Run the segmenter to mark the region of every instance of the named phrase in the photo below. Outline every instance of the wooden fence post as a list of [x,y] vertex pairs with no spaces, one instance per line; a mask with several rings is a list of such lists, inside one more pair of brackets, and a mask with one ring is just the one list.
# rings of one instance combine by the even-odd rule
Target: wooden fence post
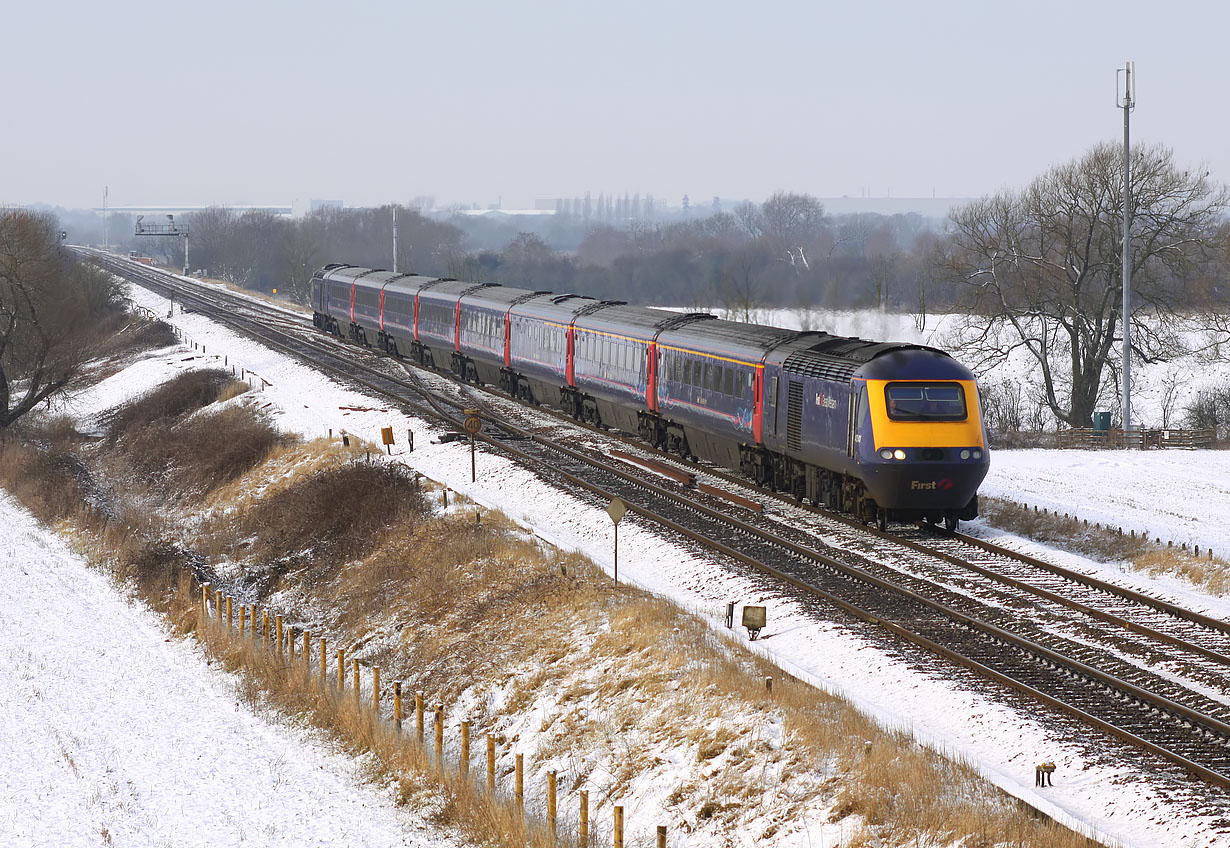
[[373,666],[373,685],[372,700],[373,708],[379,715],[380,705],[380,670],[378,666]]
[[402,729],[403,713],[402,696],[402,685],[400,681],[394,682],[394,719],[396,729],[400,732]]
[[338,690],[344,692],[346,687],[345,680],[345,650],[340,647],[337,651],[337,682]]
[[201,585],[201,610],[204,617],[208,619],[209,611],[209,593],[211,585],[207,583]]
[[461,723],[461,750],[459,768],[460,772],[463,777],[468,775],[469,771],[470,747],[470,722],[467,720]]
[[667,827],[663,825],[659,825],[657,828],[657,848],[666,848],[667,842]]
[[524,776],[523,769],[523,753],[517,753],[515,757],[515,798],[518,810],[523,812],[524,806],[524,793],[523,780]]
[[423,692],[418,689],[415,694],[416,730],[419,743],[424,743],[424,711]]
[[326,637],[320,636],[319,653],[320,676],[322,685],[327,684],[327,646]]
[[547,777],[548,788],[547,807],[547,822],[553,840],[557,832],[557,817],[556,813],[557,787],[557,773],[553,770],[548,772]]
[[239,608],[239,633],[240,637],[246,636],[246,615],[247,607],[242,604]]
[[279,657],[281,657],[283,650],[283,616],[279,614],[275,616],[276,632],[276,651]]
[[352,669],[354,688],[354,697],[357,706],[360,696],[360,667],[357,659],[352,659]]
[[262,642],[267,643],[269,640],[269,623],[268,610],[264,609],[262,612]]
[[578,848],[588,848],[589,840],[589,818],[588,791],[582,790],[579,794],[580,814],[579,831]]
[[613,842],[614,848],[624,848],[624,810],[623,806],[614,806],[614,840]]
[[486,737],[487,745],[487,782],[489,791],[494,793],[495,785],[495,750],[496,746],[495,737],[489,732]]
[[311,635],[309,631],[303,630],[303,651],[304,666],[310,678],[311,666]]
[[226,622],[229,631],[233,626],[233,597],[229,595],[225,599],[226,615]]
[[258,635],[257,626],[257,615],[258,605],[252,604],[250,610],[250,634],[253,639],[256,639]]
[[222,601],[223,595],[221,590],[215,590],[215,608],[216,618],[219,623],[221,623],[223,619],[223,605]]
[[296,640],[295,631],[293,626],[289,626],[287,630],[287,637],[288,655],[289,661],[293,664],[295,657],[295,648]]
[[441,704],[436,706],[435,713],[435,751],[437,767],[443,769],[443,747],[444,713],[444,706]]

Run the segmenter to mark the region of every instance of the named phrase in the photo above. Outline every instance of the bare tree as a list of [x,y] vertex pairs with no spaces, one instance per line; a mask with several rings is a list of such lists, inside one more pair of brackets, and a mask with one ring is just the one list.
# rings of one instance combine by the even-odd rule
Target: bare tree
[[95,323],[91,316],[113,303],[117,293],[113,277],[77,263],[60,244],[58,224],[53,217],[20,210],[0,212],[0,429],[7,428],[41,402],[62,391],[90,358]]
[[[1116,362],[1122,328],[1121,222],[1124,180],[1121,151],[1113,144],[1098,144],[1078,160],[1051,168],[1022,192],[1006,192],[971,203],[953,213],[954,235],[939,259],[939,271],[963,289],[968,317],[952,341],[982,369],[1006,361],[1015,350],[1024,349],[1040,368],[1046,405],[1057,419],[1072,426],[1090,426],[1108,364]],[[1216,227],[1227,206],[1227,191],[1210,183],[1205,172],[1180,171],[1167,148],[1137,146],[1132,153],[1132,201],[1133,355],[1146,362],[1161,361],[1177,352],[1176,311],[1184,284],[1218,244]]]

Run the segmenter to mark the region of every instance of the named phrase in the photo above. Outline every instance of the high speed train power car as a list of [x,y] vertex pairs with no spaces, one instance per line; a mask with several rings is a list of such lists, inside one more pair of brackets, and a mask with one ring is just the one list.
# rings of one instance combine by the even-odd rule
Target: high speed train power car
[[331,264],[317,271],[312,280],[314,323],[323,330],[456,375],[472,383],[496,385],[525,402],[553,404],[579,420],[634,432],[658,448],[739,470],[760,484],[884,525],[890,520],[925,520],[950,527],[977,515],[977,490],[990,465],[974,375],[942,351],[915,344],[872,341],[719,320],[708,314],[670,312],[585,297]]

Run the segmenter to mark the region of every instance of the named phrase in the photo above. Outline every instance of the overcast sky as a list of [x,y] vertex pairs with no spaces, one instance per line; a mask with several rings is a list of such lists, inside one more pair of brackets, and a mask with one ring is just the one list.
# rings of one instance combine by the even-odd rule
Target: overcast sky
[[1052,164],[1075,157],[1097,141],[1122,139],[1122,112],[1115,109],[1115,68],[1136,61],[1139,105],[1132,118],[1133,140],[1167,143],[1182,164],[1206,164],[1216,179],[1230,182],[1230,108],[1226,107],[1228,6],[1222,2],[815,2],[546,1],[397,3],[231,2],[108,3],[90,2],[5,3],[0,58],[5,103],[0,145],[0,202],[100,206],[105,184],[112,204],[292,204],[315,196],[363,206],[433,194],[438,201],[525,206],[538,198],[605,192],[650,193],[665,200],[763,199],[778,188],[829,196],[975,196],[1023,184]]

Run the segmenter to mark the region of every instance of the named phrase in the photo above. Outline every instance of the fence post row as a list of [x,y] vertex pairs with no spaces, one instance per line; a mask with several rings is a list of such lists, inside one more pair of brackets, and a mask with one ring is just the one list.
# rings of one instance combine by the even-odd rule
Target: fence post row
[[[558,772],[550,769],[547,773],[546,826],[553,841],[558,835]],[[588,848],[590,835],[589,792],[581,789],[578,793],[579,811],[578,848]],[[436,768],[443,769],[444,703],[433,707]],[[232,596],[224,596],[220,590],[213,590],[214,612],[219,622],[226,621],[229,631],[234,629]],[[460,721],[460,746],[459,773],[468,777],[470,763],[471,721]],[[487,790],[493,794],[496,788],[496,767],[497,737],[489,731],[486,735],[487,761]],[[515,756],[514,797],[517,812],[524,816],[524,755],[518,752]],[[613,847],[623,848],[625,838],[624,807],[616,804],[613,808]],[[239,605],[238,633],[242,636],[250,616],[252,637],[259,638],[256,622],[257,605]],[[397,730],[401,732],[404,719],[402,681],[394,681],[393,686],[393,721]],[[421,745],[424,741],[425,694],[419,690],[414,693],[417,738]],[[379,666],[372,666],[372,708],[379,718],[381,694],[381,674]],[[346,687],[346,651],[337,648],[337,686],[342,692]],[[327,680],[327,640],[322,635],[319,639],[319,671],[322,682]],[[360,703],[361,682],[359,660],[351,657],[355,706]],[[202,616],[210,618],[211,585],[207,583],[200,585]],[[280,656],[283,650],[283,615],[274,615],[276,650]],[[311,669],[311,633],[304,629],[302,654],[305,669]],[[290,661],[294,661],[295,633],[293,626],[285,629]],[[667,827],[659,824],[656,828],[657,848],[667,848]],[[261,610],[263,641],[269,642],[270,626],[268,610]],[[771,678],[766,678],[766,687],[771,689]]]

